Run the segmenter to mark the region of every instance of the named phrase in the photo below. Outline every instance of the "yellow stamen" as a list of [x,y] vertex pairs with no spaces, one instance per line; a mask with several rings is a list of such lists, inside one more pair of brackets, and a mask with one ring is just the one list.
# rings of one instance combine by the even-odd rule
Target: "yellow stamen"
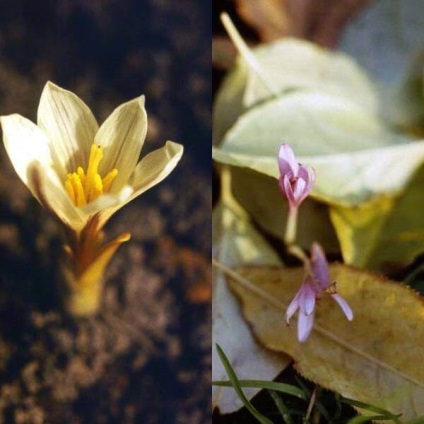
[[83,168],[79,166],[78,168],[77,166],[77,173],[83,185],[84,185],[85,181],[85,174]]
[[72,175],[71,173],[71,180],[75,194],[75,199],[74,203],[78,206],[83,206],[87,203],[86,196],[82,183],[77,173],[73,173]]
[[77,206],[83,206],[95,200],[103,194],[109,192],[112,183],[118,173],[118,169],[112,169],[103,179],[98,172],[98,168],[103,156],[103,151],[100,146],[93,144],[91,149],[86,173],[81,166],[78,166],[76,172],[70,173],[67,176],[65,182],[65,188],[73,203]]
[[118,170],[116,169],[114,169],[108,173],[103,179],[103,188],[104,192],[108,192],[110,188],[111,184],[117,175],[118,174]]

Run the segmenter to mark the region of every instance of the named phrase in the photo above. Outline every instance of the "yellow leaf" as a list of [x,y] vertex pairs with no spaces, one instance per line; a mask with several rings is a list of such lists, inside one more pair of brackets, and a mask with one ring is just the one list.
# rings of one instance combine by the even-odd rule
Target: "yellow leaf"
[[344,261],[349,264],[392,272],[400,269],[406,264],[411,263],[424,249],[424,223],[421,211],[424,206],[424,193],[422,189],[424,182],[424,168],[421,168],[416,174],[403,193],[399,197],[387,196],[380,196],[370,202],[354,207],[346,207],[342,205],[330,205],[330,217],[339,238]]
[[345,263],[363,267],[369,262],[373,254],[376,254],[375,249],[385,223],[395,203],[395,198],[387,196],[380,196],[371,202],[367,202],[355,207],[348,207],[340,205],[332,205],[330,208],[330,217],[338,236]]
[[347,321],[337,304],[327,295],[317,303],[314,328],[309,339],[301,344],[297,341],[295,320],[287,327],[284,321],[285,310],[298,289],[304,270],[275,267],[245,267],[237,270],[242,277],[231,281],[230,288],[242,300],[244,317],[249,323],[256,338],[263,345],[272,351],[285,352],[294,358],[296,367],[302,375],[324,387],[335,391],[345,396],[388,409],[393,413],[402,413],[402,421],[424,415],[424,367],[420,366],[424,353],[424,306],[422,298],[405,286],[344,265],[332,265],[330,269],[332,280],[337,281],[338,292],[347,300],[354,313],[353,322]]

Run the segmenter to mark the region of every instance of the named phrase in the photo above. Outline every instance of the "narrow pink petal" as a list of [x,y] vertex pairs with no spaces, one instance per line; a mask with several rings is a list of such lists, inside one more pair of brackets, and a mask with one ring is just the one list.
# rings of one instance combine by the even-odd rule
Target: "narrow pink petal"
[[297,203],[298,206],[304,198],[305,198],[308,193],[307,191],[305,194],[306,184],[305,180],[299,178],[294,185],[293,196]]
[[349,321],[352,321],[353,317],[353,313],[352,310],[345,299],[343,298],[338,294],[332,294],[331,296],[339,305],[343,311]]
[[307,189],[307,193],[309,193],[315,183],[316,177],[316,173],[314,169],[312,168],[307,167],[303,165],[300,165],[298,176],[304,180],[305,180]]
[[309,336],[311,332],[313,326],[314,318],[314,314],[308,315],[306,315],[300,312],[299,314],[298,321],[297,333],[299,342],[305,342]]
[[312,286],[310,281],[306,280],[302,285],[299,291],[299,305],[302,313],[306,315],[310,315],[314,311],[316,294]]
[[309,182],[310,178],[309,168],[304,165],[300,164],[299,165],[298,176],[307,182]]
[[279,180],[278,181],[279,188],[282,193],[285,197],[287,197],[285,184],[284,179],[285,181],[285,176],[280,176]]
[[291,185],[289,176],[287,175],[288,174],[284,175],[283,180],[284,193],[289,203],[290,207],[297,207],[298,205],[294,196],[292,187]]
[[293,151],[288,144],[282,144],[279,149],[278,160],[280,172],[281,176],[291,172],[296,176],[298,172],[299,168],[299,164],[298,164]]
[[289,324],[289,321],[298,309],[299,308],[299,304],[300,292],[298,292],[289,305],[286,311],[286,323]]
[[313,274],[321,289],[324,290],[331,285],[331,281],[330,281],[328,265],[324,252],[322,248],[318,243],[314,242],[311,249],[311,261]]

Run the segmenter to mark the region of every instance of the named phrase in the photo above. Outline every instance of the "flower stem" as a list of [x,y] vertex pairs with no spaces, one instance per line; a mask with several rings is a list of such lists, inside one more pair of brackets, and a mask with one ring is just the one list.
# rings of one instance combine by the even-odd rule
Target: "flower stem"
[[68,255],[68,260],[62,264],[62,276],[65,284],[64,297],[64,302],[66,310],[72,315],[76,317],[93,315],[97,313],[101,304],[105,270],[120,245],[130,239],[130,233],[124,233],[107,243],[103,243],[103,235],[95,227],[91,228],[87,227],[83,234],[75,237],[72,247],[68,246],[65,249]]
[[102,297],[103,285],[103,279],[99,277],[98,279],[94,280],[88,285],[84,285],[79,282],[74,280],[68,281],[69,286],[64,299],[64,305],[67,312],[75,317],[91,316],[97,313],[100,307]]
[[296,245],[291,245],[287,247],[287,252],[296,257],[305,264],[309,264],[309,259],[308,257],[300,247]]
[[296,239],[297,232],[297,228],[298,208],[296,207],[290,207],[288,211],[284,240],[285,243],[287,247],[294,244]]

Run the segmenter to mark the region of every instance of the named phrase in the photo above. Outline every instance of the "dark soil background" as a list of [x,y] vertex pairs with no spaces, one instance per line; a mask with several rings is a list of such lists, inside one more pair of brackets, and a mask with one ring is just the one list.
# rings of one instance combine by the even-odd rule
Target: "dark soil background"
[[0,3],[0,114],[19,113],[34,120],[41,91],[47,79],[77,93],[92,109],[100,123],[118,104],[145,93],[150,127],[143,153],[159,147],[168,139],[185,144],[185,154],[177,168],[165,181],[118,212],[105,229],[109,238],[124,231],[132,231],[132,240],[123,245],[109,267],[101,313],[96,317],[76,321],[62,313],[57,285],[58,258],[61,250],[60,227],[37,203],[17,177],[1,145],[0,154],[0,423],[205,423],[210,421],[210,242],[211,238],[210,135],[211,72],[210,59],[211,6],[209,1],[135,0],[45,0],[41,1],[18,0]]

